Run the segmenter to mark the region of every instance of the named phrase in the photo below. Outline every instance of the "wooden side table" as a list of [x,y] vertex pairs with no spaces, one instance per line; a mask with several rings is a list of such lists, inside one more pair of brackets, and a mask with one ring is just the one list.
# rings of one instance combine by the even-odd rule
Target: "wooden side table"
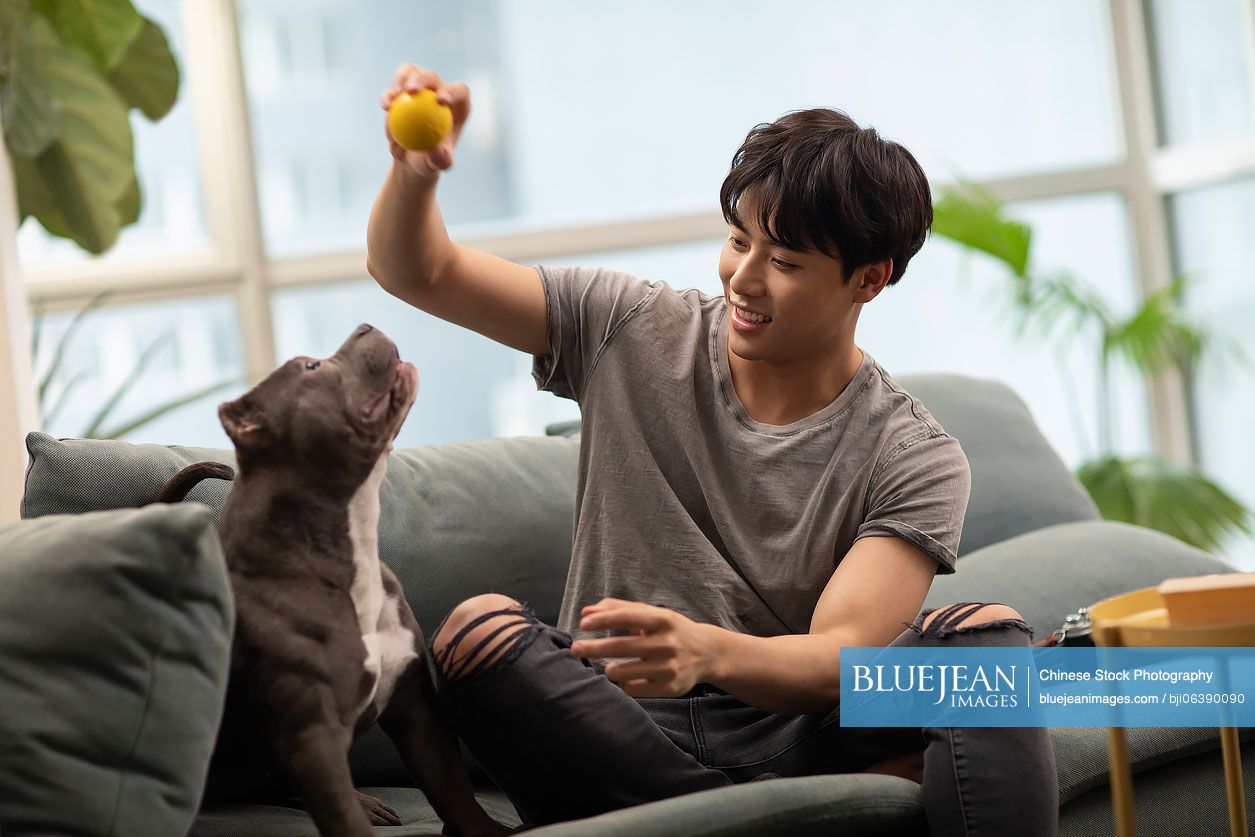
[[[1126,647],[1162,646],[1167,647],[1224,647],[1255,646],[1255,623],[1192,627],[1169,625],[1165,604],[1156,587],[1148,587],[1102,600],[1090,608],[1093,639],[1098,646]],[[1131,773],[1124,728],[1108,728],[1108,750],[1113,806],[1117,837],[1134,837],[1134,812]],[[1225,727],[1220,729],[1231,837],[1247,837],[1247,825],[1239,738],[1237,728]]]

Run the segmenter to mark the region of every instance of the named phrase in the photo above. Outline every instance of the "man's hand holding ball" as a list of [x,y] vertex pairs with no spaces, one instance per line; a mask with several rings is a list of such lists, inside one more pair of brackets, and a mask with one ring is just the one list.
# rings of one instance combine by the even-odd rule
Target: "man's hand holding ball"
[[391,85],[381,96],[381,105],[387,113],[386,132],[393,157],[423,177],[434,177],[453,165],[453,150],[470,111],[469,90],[464,83],[445,84],[435,72],[407,63],[398,68]]

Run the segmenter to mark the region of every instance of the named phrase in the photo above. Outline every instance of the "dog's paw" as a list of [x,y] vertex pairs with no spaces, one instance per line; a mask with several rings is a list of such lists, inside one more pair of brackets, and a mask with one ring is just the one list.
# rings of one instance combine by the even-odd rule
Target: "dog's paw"
[[403,824],[399,816],[386,804],[377,798],[355,790],[359,802],[373,825],[399,825]]

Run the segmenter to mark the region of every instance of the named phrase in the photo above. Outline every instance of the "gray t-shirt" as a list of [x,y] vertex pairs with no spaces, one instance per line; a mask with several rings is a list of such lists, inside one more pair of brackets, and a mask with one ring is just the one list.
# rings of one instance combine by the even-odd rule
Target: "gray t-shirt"
[[830,405],[804,419],[779,427],[751,419],[732,386],[727,355],[727,308],[724,299],[607,269],[542,266],[551,354],[535,357],[533,371],[538,388],[578,401],[582,417],[573,550],[558,626],[577,638],[608,634],[578,631],[580,608],[608,596],[665,606],[701,622],[760,636],[808,633],[818,599],[840,561],[856,540],[869,535],[898,535],[936,558],[940,574],[953,572],[970,486],[969,464],[958,442],[866,352],[855,377]]

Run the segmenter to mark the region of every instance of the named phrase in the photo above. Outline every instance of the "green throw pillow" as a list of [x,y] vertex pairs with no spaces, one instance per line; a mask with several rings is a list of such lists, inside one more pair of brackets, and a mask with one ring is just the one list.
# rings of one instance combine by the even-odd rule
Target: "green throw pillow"
[[192,504],[55,516],[0,525],[0,832],[6,837],[26,835],[103,835],[168,837],[187,833],[198,809],[210,757],[223,710],[234,610],[221,548],[206,507]]

